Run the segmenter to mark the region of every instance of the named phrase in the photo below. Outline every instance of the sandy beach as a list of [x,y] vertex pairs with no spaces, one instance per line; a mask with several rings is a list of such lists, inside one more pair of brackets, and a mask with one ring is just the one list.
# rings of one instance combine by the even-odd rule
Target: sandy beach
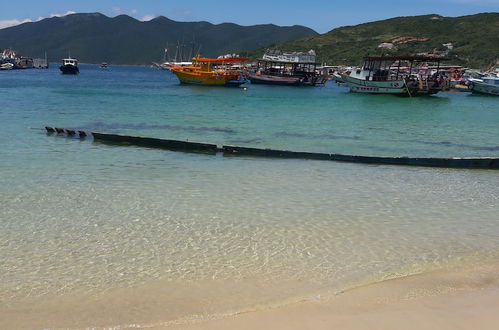
[[439,272],[392,280],[355,289],[338,295],[328,300],[309,301],[269,310],[246,313],[211,321],[162,327],[157,328],[187,329],[191,330],[204,329],[315,329],[353,329],[358,330],[387,329],[497,329],[498,322],[499,290],[498,280],[493,274],[493,268],[488,267],[469,271]]

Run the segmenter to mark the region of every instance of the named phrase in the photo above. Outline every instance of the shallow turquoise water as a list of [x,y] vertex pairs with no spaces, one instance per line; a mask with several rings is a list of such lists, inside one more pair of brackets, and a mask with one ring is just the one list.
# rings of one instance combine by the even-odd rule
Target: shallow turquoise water
[[[323,88],[290,88],[247,85],[249,90],[182,86],[168,73],[147,68],[113,66],[106,70],[82,64],[80,76],[61,76],[55,65],[49,70],[0,72],[0,228],[0,279],[0,302],[13,313],[43,298],[46,304],[84,295],[113,297],[112,290],[140,288],[146,300],[152,284],[170,293],[158,303],[163,311],[143,321],[152,323],[197,315],[207,317],[260,304],[277,304],[307,296],[337,292],[353,286],[457,264],[497,263],[499,255],[499,174],[495,171],[361,165],[318,161],[239,158],[105,145],[88,141],[47,135],[41,128],[45,125],[214,143],[296,150],[371,155],[460,156],[499,156],[499,99],[462,93],[443,93],[427,98],[406,98],[352,94],[330,83]],[[115,317],[101,325],[124,324],[135,319]],[[60,320],[55,320],[48,326],[68,326]],[[100,311],[103,319],[114,311]],[[145,305],[138,309],[144,312],[154,308]],[[117,303],[116,311],[127,309]],[[83,319],[78,326],[89,326]]]

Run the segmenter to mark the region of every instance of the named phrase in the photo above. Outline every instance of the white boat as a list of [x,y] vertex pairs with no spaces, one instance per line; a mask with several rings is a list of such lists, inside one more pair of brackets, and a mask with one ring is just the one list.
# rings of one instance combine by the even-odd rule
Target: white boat
[[62,60],[62,64],[59,68],[63,75],[64,74],[77,74],[79,73],[78,62],[76,59],[70,57]]
[[486,76],[479,79],[477,78],[472,78],[468,79],[471,84],[471,91],[474,93],[493,95],[499,96],[499,77],[490,76]]
[[160,69],[165,70],[170,70],[171,72],[172,67],[178,67],[191,66],[192,64],[192,62],[187,61],[177,62],[171,61],[173,62],[154,63],[153,64]]
[[6,62],[8,63],[4,63],[0,65],[0,70],[9,70],[13,69],[14,65],[12,63]]
[[[421,65],[430,62],[435,62],[439,64],[443,58],[439,58],[419,56],[379,56],[375,57],[365,57],[362,68],[353,69],[349,75],[345,74],[340,74],[342,81],[349,87],[351,92],[375,94],[390,94],[414,96],[417,95],[430,95],[448,89],[449,84],[448,80],[443,79],[439,74],[439,66],[434,70],[428,70],[428,66]],[[416,74],[413,70],[417,70]]]

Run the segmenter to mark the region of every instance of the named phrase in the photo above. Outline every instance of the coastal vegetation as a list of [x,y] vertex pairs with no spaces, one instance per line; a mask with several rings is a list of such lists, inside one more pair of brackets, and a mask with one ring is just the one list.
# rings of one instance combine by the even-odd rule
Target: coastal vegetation
[[[284,43],[278,43],[273,47],[289,51],[296,51],[313,49],[317,52],[319,61],[337,65],[358,65],[363,57],[367,55],[403,55],[424,53],[429,54],[445,54],[453,63],[475,68],[486,68],[495,64],[499,57],[499,13],[483,13],[479,14],[459,17],[443,17],[435,14],[409,17],[399,17],[352,26],[346,26],[334,29],[326,33]],[[262,49],[250,54],[255,57],[260,56],[264,50]]]

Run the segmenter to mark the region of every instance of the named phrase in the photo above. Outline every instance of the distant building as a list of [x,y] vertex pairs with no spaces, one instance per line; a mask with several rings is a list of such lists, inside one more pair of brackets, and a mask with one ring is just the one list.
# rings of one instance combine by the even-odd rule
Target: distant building
[[453,44],[449,42],[449,43],[442,44],[442,46],[446,47],[448,50],[452,50],[454,46],[453,45]]
[[378,48],[391,49],[393,49],[395,47],[393,43],[382,43],[378,45]]

